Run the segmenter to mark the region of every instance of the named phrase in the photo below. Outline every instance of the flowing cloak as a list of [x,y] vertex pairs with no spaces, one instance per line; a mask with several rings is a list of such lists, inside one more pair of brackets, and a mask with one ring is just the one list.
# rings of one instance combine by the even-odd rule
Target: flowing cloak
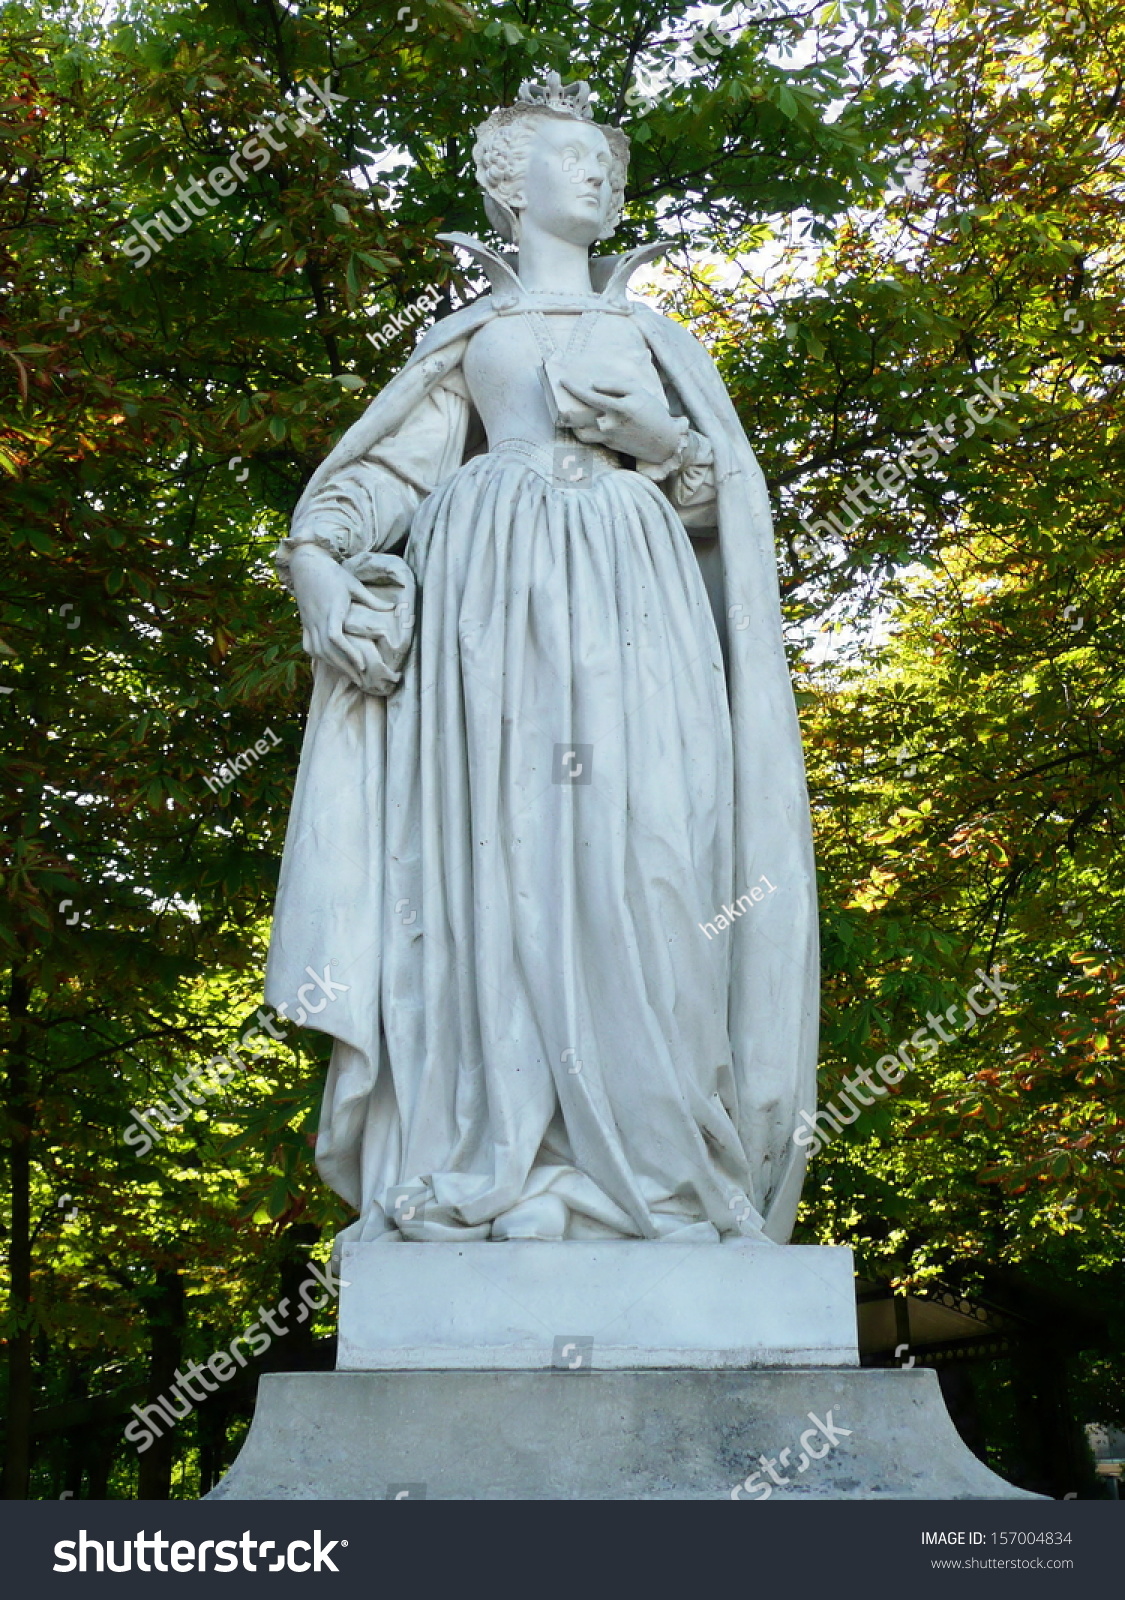
[[[766,877],[776,888],[748,913],[730,919],[731,963],[728,1022],[737,1098],[734,1118],[755,1184],[751,1196],[769,1239],[785,1244],[793,1228],[806,1157],[793,1137],[802,1110],[815,1111],[819,973],[815,873],[800,734],[784,647],[772,525],[764,479],[710,355],[684,327],[623,296],[630,272],[666,247],[659,245],[591,263],[591,278],[608,303],[627,304],[661,374],[694,430],[708,438],[713,452],[716,498],[715,529],[691,530],[724,652],[734,745],[734,897]],[[317,1168],[331,1188],[359,1208],[361,1146],[367,1106],[380,1067],[386,704],[383,696],[362,692],[324,664],[318,665],[284,848],[266,976],[266,1003],[290,1009],[311,976],[330,968],[335,997],[307,1022],[353,1049],[336,1053],[326,1083],[317,1148]],[[368,503],[367,548],[381,551],[402,542],[416,503],[462,463],[475,419],[459,369],[471,336],[491,319],[517,309],[522,291],[506,261],[467,236],[450,236],[484,263],[494,290],[432,326],[406,364],[332,450],[310,481],[294,515],[295,538],[312,501],[343,471],[360,463],[384,468],[389,510]],[[426,427],[410,426],[424,409]],[[396,503],[394,484],[409,486]]]

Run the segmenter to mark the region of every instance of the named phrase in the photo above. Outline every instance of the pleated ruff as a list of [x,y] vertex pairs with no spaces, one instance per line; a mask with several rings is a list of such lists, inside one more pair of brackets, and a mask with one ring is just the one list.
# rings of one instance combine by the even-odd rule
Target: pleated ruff
[[751,1183],[736,1127],[728,1013],[729,945],[700,928],[732,897],[733,789],[731,729],[718,639],[697,561],[683,526],[655,485],[628,470],[606,471],[579,485],[557,485],[521,458],[499,451],[469,461],[422,505],[405,554],[421,585],[414,644],[401,687],[388,701],[387,818],[383,1002],[385,1056],[364,1132],[363,1179],[367,1236],[393,1185],[417,1190],[416,1203],[394,1217],[406,1238],[485,1238],[514,1206],[550,1193],[565,1206],[565,1237],[711,1238],[735,1230]]

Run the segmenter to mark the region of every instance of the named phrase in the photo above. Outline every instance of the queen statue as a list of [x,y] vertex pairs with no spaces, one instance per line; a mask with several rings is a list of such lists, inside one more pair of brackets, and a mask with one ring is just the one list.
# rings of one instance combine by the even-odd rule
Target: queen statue
[[783,642],[771,522],[764,481],[713,361],[687,329],[626,293],[631,274],[667,247],[651,244],[619,257],[590,255],[615,230],[623,205],[629,142],[619,129],[593,122],[587,86],[549,75],[479,127],[473,155],[489,221],[511,251],[448,234],[486,273],[491,289],[439,321],[311,477],[277,559],[298,606],[315,683],[287,834],[267,974],[266,1000],[290,1012],[309,971],[330,971],[332,1000],[310,1022],[334,1039],[316,1149],[319,1173],[359,1214],[344,1235],[354,1241],[789,1239],[804,1169],[796,1118],[814,1099],[818,977],[814,870],[800,741]]

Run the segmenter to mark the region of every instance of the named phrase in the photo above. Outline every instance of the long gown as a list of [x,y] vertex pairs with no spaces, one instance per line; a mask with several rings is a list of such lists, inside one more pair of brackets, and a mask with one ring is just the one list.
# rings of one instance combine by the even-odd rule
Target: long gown
[[[339,1242],[539,1238],[788,1239],[802,1182],[801,1109],[815,1106],[817,967],[815,877],[800,742],[783,636],[766,484],[712,361],[686,329],[626,297],[627,280],[654,247],[591,261],[592,296],[529,294],[507,260],[467,236],[454,236],[488,272],[493,291],[439,322],[313,473],[276,555],[283,582],[294,549],[320,544],[367,589],[344,625],[372,642],[362,685],[318,662],[283,857],[266,977],[267,1001],[334,1039],[315,1152],[321,1177],[360,1214]],[[572,371],[585,384],[647,386],[692,428],[685,466],[658,468],[582,444],[550,416]],[[307,980],[332,972],[332,997],[313,1005]]]
[[504,1237],[505,1213],[537,1196],[554,1195],[568,1237],[716,1238],[749,1212],[747,1159],[734,1125],[732,1058],[727,1029],[730,946],[701,928],[733,894],[732,737],[720,647],[704,584],[682,520],[659,487],[606,451],[583,452],[590,469],[571,479],[558,471],[559,448],[512,441],[466,462],[420,504],[404,553],[422,597],[403,681],[388,703],[382,1063],[363,1134],[363,1238],[393,1224],[407,1239]]

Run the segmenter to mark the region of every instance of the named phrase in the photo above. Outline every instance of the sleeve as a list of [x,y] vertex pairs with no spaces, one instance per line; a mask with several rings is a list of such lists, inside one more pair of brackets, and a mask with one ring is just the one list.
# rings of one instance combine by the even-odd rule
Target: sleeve
[[689,428],[680,464],[673,471],[664,484],[665,491],[687,526],[700,526],[713,527],[717,513],[717,494],[712,446],[705,436]]
[[315,544],[328,551],[339,563],[364,553],[391,551],[405,542],[415,511],[424,498],[460,465],[468,424],[470,405],[461,377],[455,373],[452,380],[434,388],[418,405],[399,429],[361,456],[334,472],[299,511],[288,535],[277,547],[275,560],[282,583],[291,590],[289,565],[293,552],[303,544]]
[[677,448],[667,460],[657,465],[639,464],[637,470],[660,484],[687,527],[714,527],[717,508],[717,496],[712,447],[706,436],[692,429],[674,390],[665,389],[673,415],[680,424],[680,439]]

